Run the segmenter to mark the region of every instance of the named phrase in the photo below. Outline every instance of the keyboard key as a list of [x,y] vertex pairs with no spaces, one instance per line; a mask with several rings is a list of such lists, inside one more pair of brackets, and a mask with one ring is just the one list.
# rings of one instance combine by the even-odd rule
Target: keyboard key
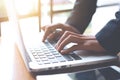
[[61,62],[65,62],[66,61],[63,57],[59,56],[57,56],[56,59]]
[[69,61],[73,61],[73,59],[68,55],[70,54],[64,54],[63,57]]
[[81,58],[77,55],[74,53],[73,54],[69,54],[76,60],[80,60]]
[[39,56],[37,55],[34,56],[35,59],[39,59]]
[[44,64],[50,64],[50,61],[43,61]]
[[39,64],[51,64],[54,63],[52,64],[60,62],[73,61],[74,59],[78,59],[80,58],[76,56],[78,55],[69,54],[71,55],[63,55],[58,52],[49,42],[44,42],[46,43],[41,43],[39,47],[37,48],[36,46],[36,48],[31,50],[32,54],[38,63]]
[[55,58],[53,59],[49,59],[51,63],[58,63],[58,62]]
[[60,55],[60,53],[56,52],[51,53],[54,55]]

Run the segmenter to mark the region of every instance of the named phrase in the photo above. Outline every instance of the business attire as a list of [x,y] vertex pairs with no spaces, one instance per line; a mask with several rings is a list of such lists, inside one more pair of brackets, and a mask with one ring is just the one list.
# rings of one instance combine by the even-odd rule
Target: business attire
[[[66,22],[66,24],[68,24],[76,28],[81,34],[84,33],[85,30],[89,24],[92,18],[92,17],[96,10],[97,6],[97,0],[76,0],[75,4],[70,16],[69,17]],[[116,11],[115,17],[116,15],[116,19],[113,19],[108,22],[95,36],[96,36],[96,38],[102,47],[112,54],[115,55],[120,51],[120,11],[118,11],[117,13]],[[108,74],[109,72],[105,70],[101,70],[102,73]],[[89,79],[79,79],[82,80],[97,80],[95,79],[91,79],[87,78]],[[87,74],[89,73],[85,72],[84,71],[84,75],[85,73]],[[83,75],[83,73],[80,73],[79,75],[80,77],[80,74]],[[109,80],[113,80],[111,79],[113,78],[109,79]],[[90,73],[93,74],[94,76],[94,73]],[[85,77],[87,77],[86,75]],[[118,77],[120,77],[119,75]]]
[[[67,20],[66,23],[73,26],[82,33],[84,32],[91,20],[94,13],[95,13],[97,6],[97,0],[76,0],[75,5],[70,16]],[[96,34],[96,37],[99,42],[103,48],[112,53],[117,54],[120,50],[120,35],[119,37],[120,31],[120,11],[119,11],[117,12],[116,13],[116,19],[110,20],[104,27],[101,31]]]

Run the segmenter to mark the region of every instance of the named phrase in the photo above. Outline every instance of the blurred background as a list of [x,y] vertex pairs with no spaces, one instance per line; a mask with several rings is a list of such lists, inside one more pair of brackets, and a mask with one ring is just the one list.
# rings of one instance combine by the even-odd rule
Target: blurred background
[[[42,26],[54,23],[59,23],[57,22],[64,23],[68,17],[69,16],[74,4],[75,0],[12,0],[13,3],[16,9],[16,12],[19,18],[20,23],[21,27],[24,32],[24,34],[28,35],[28,34],[30,35],[40,31],[41,27]],[[6,77],[6,71],[8,76],[7,77],[8,79],[6,80],[10,80],[12,70],[13,66],[12,64],[10,66],[10,64],[13,63],[14,59],[13,61],[14,54],[11,53],[14,53],[14,47],[13,45],[15,37],[13,34],[14,34],[13,26],[11,26],[9,21],[8,20],[8,12],[7,14],[5,5],[6,3],[5,1],[7,0],[0,0],[0,42],[3,37],[4,39],[4,40],[2,39],[3,43],[2,44],[0,43],[0,62],[4,64],[2,65],[0,67],[0,71],[5,73],[1,73],[0,74],[2,76],[1,80],[5,78]],[[119,3],[120,5],[120,0],[98,0],[97,6],[97,10],[92,19],[92,20],[89,25],[86,31],[85,30],[85,34],[91,35],[95,35],[110,19],[114,19],[115,17],[114,13],[120,9]],[[9,63],[8,65],[5,63]],[[4,74],[5,74],[5,76],[3,76]],[[12,78],[11,80],[13,80]],[[101,78],[100,80],[102,80]],[[10,57],[11,56],[13,57]],[[3,62],[4,60],[4,63]]]
[[[21,26],[26,32],[26,33],[30,32],[36,32],[40,31],[40,27],[44,25],[47,25],[53,23],[57,23],[59,22],[64,23],[69,15],[73,7],[75,0],[13,0],[13,2],[15,6],[17,14],[18,14]],[[97,10],[93,17],[93,18],[86,31],[85,34],[95,35],[109,20],[115,17],[115,12],[119,10],[119,6],[120,0],[98,0],[97,6],[98,6]],[[5,4],[4,0],[0,0],[0,28],[1,36],[7,34],[11,29],[10,25],[9,27],[9,22],[7,16],[6,9],[4,4]]]

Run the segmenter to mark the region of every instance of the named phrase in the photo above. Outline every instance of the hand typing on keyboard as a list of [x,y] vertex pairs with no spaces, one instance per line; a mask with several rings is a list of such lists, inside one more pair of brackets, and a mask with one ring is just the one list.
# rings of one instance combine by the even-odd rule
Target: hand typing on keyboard
[[[61,23],[52,25],[43,26],[42,28],[45,32],[45,33],[43,37],[43,43],[48,37],[48,39],[53,40],[61,36],[62,36],[65,31],[70,31],[74,32],[79,33],[76,29],[69,25],[65,24],[59,24]],[[59,31],[58,32],[58,30],[59,30]]]
[[[47,39],[53,40],[57,38],[57,37],[61,37],[60,38],[57,43],[55,47],[60,53],[64,54],[69,53],[76,50],[91,50],[101,52],[105,51],[105,49],[100,45],[98,41],[97,41],[95,36],[88,36],[80,34],[75,28],[69,25],[65,24],[55,24],[53,25],[45,26],[42,28],[45,32],[44,36],[43,37],[43,42]],[[72,43],[70,42],[75,43],[77,44],[72,46],[72,47],[65,49],[64,47],[70,43]],[[56,33],[57,28],[58,29],[62,29],[60,31]]]

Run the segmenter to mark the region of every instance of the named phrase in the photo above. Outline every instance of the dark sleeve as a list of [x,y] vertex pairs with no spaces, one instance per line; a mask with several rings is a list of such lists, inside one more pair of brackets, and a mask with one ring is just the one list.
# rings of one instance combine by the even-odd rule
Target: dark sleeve
[[66,22],[68,24],[75,27],[76,29],[80,31],[80,33],[83,33],[86,28],[91,20],[92,16],[96,10],[96,6],[97,0],[76,0],[75,4],[70,16],[69,17]]
[[117,54],[120,50],[120,11],[116,12],[115,16],[116,14],[116,19],[114,19],[108,22],[104,27],[104,28],[101,29],[96,35],[97,40],[98,40],[101,45],[102,46],[107,50],[115,54],[116,53]]

